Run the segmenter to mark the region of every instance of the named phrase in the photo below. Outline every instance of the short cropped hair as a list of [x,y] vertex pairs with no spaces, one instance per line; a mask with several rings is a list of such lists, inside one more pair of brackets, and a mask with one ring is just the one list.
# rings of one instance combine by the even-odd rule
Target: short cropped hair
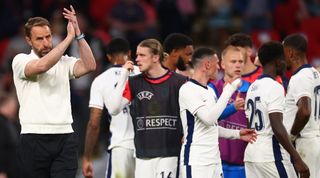
[[50,29],[51,31],[51,25],[48,20],[42,17],[31,17],[33,18],[29,18],[24,27],[25,34],[27,37],[31,37],[31,31],[32,27],[37,26],[48,26]]
[[236,33],[232,35],[225,41],[224,46],[225,47],[229,46],[232,45],[230,46],[243,47],[248,47],[252,48],[253,47],[253,43],[251,37],[249,35],[242,33]]
[[259,60],[262,65],[263,66],[265,66],[267,64],[280,58],[283,58],[284,56],[284,52],[282,44],[279,42],[274,41],[270,41],[270,42],[265,43],[259,48],[258,53]]
[[222,51],[221,56],[222,60],[226,59],[225,58],[225,55],[230,51],[236,52],[240,52],[243,58],[243,56],[242,52],[239,47],[233,46],[228,46]]
[[163,43],[163,47],[165,52],[170,54],[175,48],[176,50],[184,48],[189,45],[193,45],[193,40],[191,38],[184,34],[180,33],[171,33],[173,34],[169,34],[165,39]]
[[283,43],[284,47],[288,47],[293,49],[304,54],[308,53],[307,52],[307,47],[308,47],[307,43],[308,43],[306,38],[301,34],[292,34],[288,36],[283,40]]
[[212,56],[216,53],[215,52],[213,49],[206,47],[201,47],[197,48],[194,52],[192,56],[191,62],[193,66],[195,66],[201,62],[205,57]]
[[128,53],[130,50],[130,46],[129,42],[125,39],[121,38],[116,38],[112,39],[109,43],[106,48],[106,53],[110,55],[112,55],[122,53]]

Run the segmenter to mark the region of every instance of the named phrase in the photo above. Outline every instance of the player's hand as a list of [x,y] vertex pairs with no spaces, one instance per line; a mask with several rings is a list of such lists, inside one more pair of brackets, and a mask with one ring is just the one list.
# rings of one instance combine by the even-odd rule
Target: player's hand
[[6,174],[7,173],[1,172],[0,173],[0,178],[8,178]]
[[134,67],[133,69],[133,61],[129,61],[131,60],[128,61],[127,60],[123,66],[123,68],[127,69],[129,72],[133,71]]
[[253,129],[241,129],[240,132],[240,139],[247,142],[251,143],[255,142],[257,138],[257,134],[255,130]]
[[237,75],[235,76],[230,80],[226,82],[230,83],[232,85],[233,87],[233,88],[237,89],[238,88],[242,85],[241,76]]
[[72,37],[72,40],[75,36],[75,32],[73,27],[70,21],[68,21],[67,28],[67,35],[71,37]]
[[235,107],[235,108],[237,111],[242,110],[244,110],[244,106],[245,102],[244,98],[241,98],[240,94],[242,93],[238,92],[236,96],[236,98],[234,102],[233,103]]
[[66,8],[63,9],[63,14],[64,18],[68,20],[69,23],[71,23],[74,30],[76,36],[79,36],[81,33],[81,31],[80,31],[76,15],[76,13],[72,5],[70,5],[70,10]]
[[87,158],[83,157],[82,164],[82,172],[85,178],[93,178],[94,176],[93,165],[92,161],[88,160]]
[[310,176],[310,172],[308,166],[304,163],[302,159],[301,158],[299,159],[294,161],[294,165],[299,174],[299,178],[309,178]]

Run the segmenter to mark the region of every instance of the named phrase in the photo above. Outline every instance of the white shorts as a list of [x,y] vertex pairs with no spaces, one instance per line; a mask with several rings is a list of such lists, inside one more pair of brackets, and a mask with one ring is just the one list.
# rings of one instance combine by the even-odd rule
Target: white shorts
[[222,168],[221,164],[210,164],[212,165],[207,165],[203,166],[199,165],[185,165],[181,166],[180,174],[180,178],[223,178],[223,175]]
[[177,174],[178,161],[178,157],[158,157],[156,158],[146,159],[142,159],[136,158],[136,166],[135,177],[138,178],[176,178]]
[[310,172],[310,178],[320,178],[320,137],[314,137],[312,138],[297,138],[295,144],[296,142],[296,149],[299,154],[305,163],[306,163],[309,168]]
[[297,176],[293,166],[291,162],[287,161],[278,161],[276,162],[245,162],[245,169],[246,177],[249,178],[280,178],[284,177],[291,178],[297,178]]
[[106,172],[106,178],[117,178],[121,177],[128,178],[134,178],[135,166],[134,150],[121,147],[114,147],[116,148],[112,148],[111,152],[108,156],[108,160]]

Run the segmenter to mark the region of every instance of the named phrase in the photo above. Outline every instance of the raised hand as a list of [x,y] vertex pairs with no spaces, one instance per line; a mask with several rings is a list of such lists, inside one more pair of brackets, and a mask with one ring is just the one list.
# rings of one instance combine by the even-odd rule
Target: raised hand
[[81,32],[79,28],[78,22],[76,17],[76,13],[72,5],[70,5],[70,10],[66,8],[63,9],[63,14],[64,18],[68,20],[69,22],[70,23],[71,23],[73,28],[75,32],[75,35],[78,36],[82,33]]
[[245,100],[240,96],[241,92],[237,91],[239,92],[237,93],[235,101],[233,103],[235,107],[235,108],[238,112],[240,110],[244,110],[244,108]]
[[133,61],[126,61],[124,65],[123,64],[123,68],[127,69],[128,71],[132,71],[133,69]]

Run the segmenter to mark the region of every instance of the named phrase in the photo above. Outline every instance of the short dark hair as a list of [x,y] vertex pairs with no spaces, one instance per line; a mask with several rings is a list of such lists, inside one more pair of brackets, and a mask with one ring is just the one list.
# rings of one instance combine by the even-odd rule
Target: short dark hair
[[193,45],[193,40],[191,38],[184,34],[180,33],[170,33],[165,39],[163,43],[163,45],[164,51],[170,54],[174,49],[179,49],[184,48],[189,45]]
[[233,46],[240,47],[248,47],[252,48],[253,47],[253,43],[251,37],[249,35],[242,33],[236,33],[232,35],[225,41],[224,46],[225,48],[231,45]]
[[31,37],[31,31],[32,27],[37,26],[48,26],[50,29],[51,31],[51,25],[48,20],[42,17],[31,17],[33,18],[29,18],[24,27],[25,34],[27,37]]
[[284,52],[283,47],[281,43],[276,41],[272,41],[265,43],[259,48],[258,53],[259,60],[262,65],[263,66],[265,66],[267,64],[280,58],[283,58],[284,56]]
[[306,54],[307,52],[307,39],[301,34],[299,34],[295,33],[297,34],[292,34],[287,36],[284,40],[283,43],[284,47],[288,47],[293,49],[299,52]]
[[201,47],[197,48],[194,52],[192,56],[191,62],[193,66],[195,66],[205,58],[205,57],[214,55],[215,53],[216,52],[212,49],[207,47]]
[[109,43],[106,48],[106,53],[110,55],[121,53],[128,53],[130,50],[130,46],[129,42],[125,39],[121,38],[115,38],[113,39],[112,39]]

